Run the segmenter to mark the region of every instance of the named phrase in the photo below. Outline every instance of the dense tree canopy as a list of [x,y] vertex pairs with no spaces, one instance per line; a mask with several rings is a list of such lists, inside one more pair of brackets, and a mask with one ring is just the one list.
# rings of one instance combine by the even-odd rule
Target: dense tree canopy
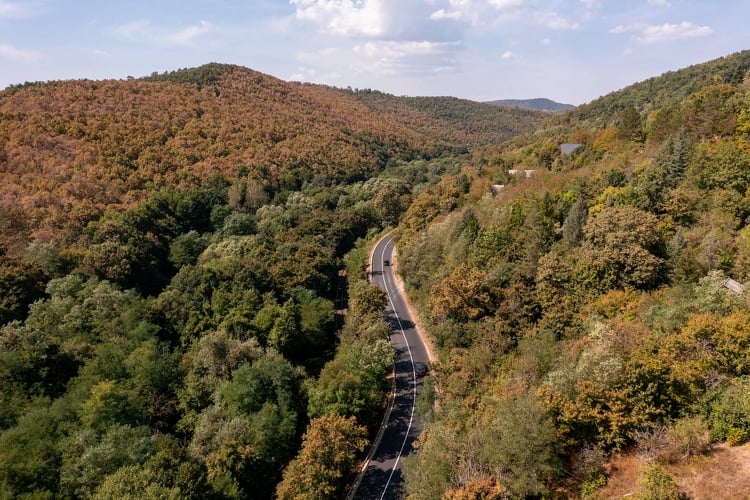
[[[739,417],[748,402],[739,393],[746,385],[747,303],[740,289],[726,278],[745,284],[750,278],[747,256],[749,151],[746,138],[748,52],[647,81],[601,98],[493,151],[474,152],[473,169],[463,168],[470,186],[463,196],[439,181],[418,193],[402,218],[400,265],[410,294],[418,306],[441,355],[434,373],[440,387],[439,400],[420,439],[417,453],[406,460],[406,491],[413,498],[496,498],[557,493],[572,497],[592,495],[607,484],[605,461],[621,452],[645,450],[644,460],[658,461],[656,472],[645,471],[641,490],[645,498],[661,482],[674,495],[678,486],[664,467],[688,460],[708,439],[736,444],[747,442],[746,419]],[[566,156],[545,148],[565,142],[582,143],[580,150]],[[509,178],[508,169],[536,168],[532,178]]]
[[[745,52],[629,87],[554,119],[529,134],[500,143],[539,121],[537,113],[506,111],[460,100],[437,98],[397,98],[384,94],[287,83],[238,67],[217,64],[124,82],[54,82],[11,87],[0,94],[0,496],[14,498],[269,498],[327,498],[343,495],[350,474],[381,417],[393,360],[383,293],[366,282],[367,252],[377,233],[398,226],[399,272],[439,353],[418,406],[426,427],[404,468],[406,490],[412,498],[494,498],[553,495],[586,497],[607,485],[606,461],[622,452],[641,453],[654,464],[644,471],[640,492],[676,490],[668,467],[706,449],[708,441],[738,444],[748,441],[749,311],[739,285],[750,280],[750,102]],[[564,142],[583,145],[568,156],[559,151]]]

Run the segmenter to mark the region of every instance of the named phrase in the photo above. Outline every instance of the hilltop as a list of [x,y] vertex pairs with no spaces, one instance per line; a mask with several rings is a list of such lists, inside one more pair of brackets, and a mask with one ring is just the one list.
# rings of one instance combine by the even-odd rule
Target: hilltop
[[550,99],[544,98],[535,98],[533,99],[507,99],[487,101],[488,104],[510,107],[535,110],[554,112],[561,112],[570,110],[575,108],[575,106],[570,104],[559,103]]
[[[484,130],[484,141],[501,142],[536,126],[544,117],[525,113],[526,121],[516,120],[516,111],[503,111],[476,103],[470,112],[457,113],[454,101],[424,99],[422,109],[415,115],[412,108],[389,112],[354,94],[329,87],[286,82],[236,65],[210,64],[198,68],[184,69],[126,81],[62,81],[14,86],[0,93],[0,181],[3,186],[0,211],[14,226],[3,228],[6,241],[11,233],[23,233],[22,241],[32,236],[43,241],[56,238],[67,223],[66,215],[84,210],[87,220],[115,206],[130,206],[162,186],[194,187],[217,175],[231,181],[244,174],[261,180],[270,187],[296,190],[305,183],[326,184],[366,179],[392,162],[437,156],[475,144],[466,131]],[[491,113],[491,121],[474,108]]]
[[705,87],[714,84],[740,85],[747,82],[747,72],[750,67],[750,50],[745,50],[703,63],[690,66],[677,71],[670,71],[634,84],[622,89],[613,91],[584,105],[578,106],[570,116],[581,121],[590,120],[600,126],[618,112],[627,107],[633,107],[645,116],[654,111],[670,109]]

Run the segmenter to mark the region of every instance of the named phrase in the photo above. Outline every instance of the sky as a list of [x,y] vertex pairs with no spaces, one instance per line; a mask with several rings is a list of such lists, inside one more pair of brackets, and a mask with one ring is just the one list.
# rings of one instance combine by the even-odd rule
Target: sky
[[214,62],[237,64],[286,80],[320,83],[338,87],[369,88],[397,95],[422,96],[447,95],[480,101],[540,97],[577,105],[647,78],[750,48],[750,0],[203,0],[0,0],[0,89],[23,82],[86,78],[95,79],[136,77]]

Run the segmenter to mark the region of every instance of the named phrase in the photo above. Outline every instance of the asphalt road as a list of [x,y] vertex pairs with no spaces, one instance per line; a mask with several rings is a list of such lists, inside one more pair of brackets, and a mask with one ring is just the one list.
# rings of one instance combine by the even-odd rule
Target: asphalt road
[[397,354],[394,370],[395,379],[394,395],[388,417],[381,429],[382,435],[375,441],[369,459],[355,482],[348,498],[361,499],[394,499],[403,498],[402,458],[412,450],[412,443],[421,431],[421,423],[414,413],[416,397],[422,386],[422,377],[418,377],[415,371],[415,363],[420,362],[427,364],[428,360],[427,351],[416,330],[403,296],[396,285],[394,274],[391,266],[385,264],[393,261],[393,240],[388,236],[384,236],[376,245],[372,254],[371,271],[371,282],[385,291],[388,297],[388,303],[385,314],[393,329],[390,340]]

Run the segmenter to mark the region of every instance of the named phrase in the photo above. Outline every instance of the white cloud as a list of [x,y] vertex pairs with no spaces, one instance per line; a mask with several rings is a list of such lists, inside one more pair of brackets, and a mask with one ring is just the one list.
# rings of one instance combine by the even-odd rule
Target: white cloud
[[202,19],[198,25],[189,26],[177,32],[164,35],[163,39],[168,42],[178,45],[192,45],[196,39],[209,32],[213,27],[211,23]]
[[389,12],[387,8],[388,4],[383,0],[360,0],[356,1],[350,0],[290,0],[296,8],[296,15],[298,19],[311,22],[319,27],[325,33],[348,36],[355,35],[370,37],[376,37],[385,34]]
[[542,38],[544,39],[540,40],[540,43],[545,46],[548,46],[552,44],[552,40],[549,38]]
[[20,49],[12,45],[6,44],[0,44],[0,57],[17,61],[29,63],[35,62],[41,58],[41,53],[36,51]]
[[562,17],[557,12],[538,12],[535,16],[536,22],[551,29],[558,30],[575,30],[580,28],[580,24]]
[[507,60],[512,59],[516,56],[514,54],[512,51],[508,50],[501,54],[501,59]]
[[[518,14],[526,10],[525,6],[529,0],[448,0],[449,7],[443,10],[450,14],[455,14],[455,20],[464,22],[466,26],[480,26],[495,25],[517,19]],[[428,2],[434,1],[437,2],[445,2],[445,0],[424,0]]]
[[642,35],[637,40],[648,44],[668,41],[673,41],[688,38],[708,36],[713,34],[713,30],[707,26],[698,26],[690,22],[683,22],[679,24],[665,24],[658,26],[648,26],[642,31]]
[[359,75],[364,75],[369,82],[373,75],[389,77],[418,77],[449,73],[455,73],[459,71],[456,53],[464,47],[460,42],[449,42],[369,40],[349,48],[329,48],[317,51],[298,54],[298,58],[308,69],[303,73],[299,73],[295,76],[306,76],[309,81],[311,75],[347,75],[345,84],[349,84]]
[[588,9],[592,9],[599,6],[599,0],[580,0],[580,3],[584,4]]
[[641,43],[648,44],[673,41],[690,38],[708,36],[713,34],[713,29],[707,26],[698,26],[691,22],[684,21],[678,24],[648,25],[640,23],[625,26],[620,24],[608,31],[613,34],[620,34],[632,32],[637,33],[635,40]]
[[517,7],[523,5],[524,0],[487,0],[489,4],[499,10],[507,9],[508,8]]
[[126,40],[132,40],[137,38],[148,29],[150,25],[150,21],[146,20],[139,20],[118,26],[113,29],[113,34],[118,38]]
[[320,74],[313,68],[303,66],[298,68],[298,71],[290,76],[289,80],[293,81],[310,82],[328,82],[335,81],[341,78],[342,75],[336,73]]
[[[447,20],[451,20],[461,23],[465,26],[476,25],[480,24],[481,17],[482,6],[474,3],[470,0],[449,0],[448,5],[444,8],[439,9],[429,16],[432,21]],[[418,22],[416,19],[414,22]]]
[[[461,39],[466,28],[472,24],[476,18],[477,0],[422,0],[418,1],[388,0],[289,0],[295,7],[295,20],[312,26],[317,32],[344,38],[356,39],[415,41],[421,40],[446,41]],[[486,0],[482,0],[485,9],[489,9],[486,4]]]
[[649,5],[654,5],[667,7],[671,7],[671,3],[667,0],[648,0]]
[[27,4],[23,4],[16,2],[9,2],[0,0],[0,19],[20,19],[33,16],[34,12],[34,8]]
[[643,28],[645,26],[643,25],[634,24],[626,26],[624,25],[619,25],[613,28],[610,28],[608,32],[612,34],[621,34],[629,32],[636,31]]
[[188,26],[177,31],[170,31],[164,28],[155,26],[148,20],[138,20],[114,28],[113,32],[116,37],[126,41],[139,42],[146,42],[159,45],[174,46],[192,46],[198,38],[210,32],[214,28],[210,22],[202,20],[196,25]]
[[[356,66],[362,71],[368,72],[373,70],[380,71],[386,74],[397,74],[408,73],[413,74],[452,71],[456,69],[454,54],[460,44],[456,42],[401,41],[370,41],[353,47],[352,51],[359,62]],[[424,63],[431,60],[431,64]]]
[[443,19],[459,20],[463,18],[463,14],[459,11],[447,11],[444,9],[439,9],[431,14],[430,17],[431,20],[445,20]]
[[[311,25],[318,32],[336,37],[331,45],[337,47],[335,57],[328,52],[323,56],[321,52],[301,54],[300,59],[306,66],[315,68],[319,73],[356,74],[368,73],[394,76],[426,75],[458,71],[457,54],[463,47],[462,41],[466,30],[480,19],[479,11],[496,11],[496,6],[490,7],[487,0],[422,0],[418,1],[388,0],[289,0],[295,8],[295,19]],[[491,0],[497,3],[520,5],[524,0]]]

